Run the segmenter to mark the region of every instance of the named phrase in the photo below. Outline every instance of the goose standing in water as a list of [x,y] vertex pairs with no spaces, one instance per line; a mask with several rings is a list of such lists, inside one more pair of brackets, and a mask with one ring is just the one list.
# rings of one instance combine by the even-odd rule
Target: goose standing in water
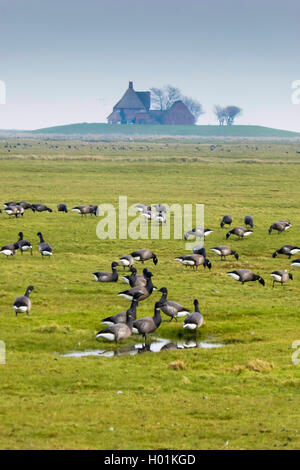
[[18,237],[19,235],[18,245],[21,252],[21,255],[23,255],[23,252],[29,250],[31,251],[31,255],[33,255],[32,248],[32,246],[30,242],[26,240],[23,239],[23,232],[19,232]]
[[195,311],[187,316],[188,317],[184,320],[183,327],[188,329],[195,330],[199,328],[203,325],[204,319],[199,309],[199,303],[197,299],[195,299],[194,302],[194,307]]
[[244,285],[245,282],[258,281],[261,285],[265,286],[265,282],[263,278],[259,275],[254,274],[253,272],[247,269],[238,269],[240,270],[235,270],[227,273],[227,275],[231,277],[235,280],[240,282]]
[[180,304],[173,301],[167,300],[168,291],[166,287],[162,288],[158,290],[163,293],[162,294],[160,301],[160,308],[164,313],[170,317],[171,317],[170,321],[172,321],[174,317],[175,318],[176,322],[178,318],[183,317],[189,314],[190,310],[184,307]]
[[275,283],[281,283],[282,286],[287,282],[290,280],[293,280],[293,278],[292,274],[288,273],[287,270],[279,270],[271,273],[270,275],[273,279],[273,288],[275,287]]
[[13,305],[13,308],[17,317],[18,313],[25,313],[29,315],[31,307],[31,302],[29,298],[29,296],[31,292],[34,288],[33,286],[28,286],[24,295],[16,298]]
[[118,323],[111,326],[97,333],[96,337],[97,339],[102,338],[106,339],[110,341],[114,341],[117,343],[121,340],[127,339],[132,334],[133,318],[132,319],[130,308],[126,313],[126,323]]
[[118,280],[118,275],[117,268],[116,268],[119,264],[116,262],[112,262],[111,266],[112,272],[113,273],[105,272],[96,272],[92,273],[96,281],[101,282],[117,282]]
[[138,319],[133,322],[133,333],[139,334],[143,336],[145,343],[146,341],[148,333],[149,334],[153,333],[160,326],[162,319],[161,320],[160,307],[160,302],[156,302],[155,304],[154,311],[154,316],[152,317],[146,317]]
[[45,256],[47,256],[50,258],[51,255],[52,257],[52,249],[49,243],[45,242],[43,236],[41,232],[38,232],[37,235],[40,238],[39,251],[44,259]]

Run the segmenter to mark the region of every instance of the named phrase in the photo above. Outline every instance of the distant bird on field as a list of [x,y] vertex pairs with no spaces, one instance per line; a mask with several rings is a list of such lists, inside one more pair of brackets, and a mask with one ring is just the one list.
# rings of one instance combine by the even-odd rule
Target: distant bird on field
[[15,310],[16,316],[20,313],[25,313],[29,315],[31,307],[31,302],[29,298],[29,296],[31,292],[34,288],[33,286],[28,286],[24,295],[16,298],[13,305],[13,309]]
[[38,232],[37,235],[40,238],[39,251],[44,259],[45,256],[47,256],[50,258],[51,255],[52,257],[52,249],[49,243],[45,242],[43,236],[41,232]]
[[21,252],[21,255],[23,255],[23,252],[29,250],[31,251],[31,255],[33,254],[32,250],[32,246],[30,242],[26,240],[23,239],[23,232],[19,232],[18,237],[19,235],[18,245]]
[[130,255],[124,255],[119,258],[120,264],[124,267],[124,271],[126,267],[131,268],[134,263],[134,258]]
[[300,259],[297,259],[295,260],[291,263],[291,266],[300,267]]
[[229,225],[229,227],[232,223],[233,219],[231,215],[224,215],[220,224],[220,225],[222,229],[225,225]]
[[195,227],[191,230],[186,232],[184,237],[187,241],[190,236],[197,237],[206,237],[212,233],[213,233],[213,230],[209,229],[210,228]]
[[14,256],[16,252],[19,248],[19,244],[17,243],[11,243],[6,245],[1,248],[0,253],[6,256],[6,257],[10,256]]
[[293,280],[293,278],[292,274],[288,273],[287,270],[279,270],[271,273],[270,275],[273,279],[273,287],[274,287],[276,282],[281,283],[281,285],[282,285],[290,280]]
[[136,317],[136,311],[138,304],[139,297],[142,295],[139,292],[135,294],[134,295],[132,299],[130,308],[126,311],[107,317],[106,318],[102,320],[102,324],[106,324],[110,326],[111,326],[118,323],[125,323],[127,319],[127,312],[130,311],[130,314],[135,321]]
[[296,246],[290,245],[285,245],[278,250],[277,250],[273,253],[272,257],[275,258],[280,254],[287,255],[289,259],[295,254],[299,252],[300,252],[300,248]]
[[244,222],[246,226],[250,226],[252,229],[254,226],[253,217],[251,216],[245,216],[244,218]]
[[280,220],[282,221],[278,221],[271,225],[269,229],[269,234],[273,233],[272,232],[272,230],[277,230],[278,232],[278,234],[284,231],[285,231],[291,227],[291,225],[288,221]]
[[61,203],[57,205],[58,212],[63,212],[67,213],[68,211],[66,204]]
[[251,271],[247,269],[238,269],[240,270],[235,270],[227,273],[227,275],[231,277],[235,280],[240,282],[244,285],[245,282],[257,281],[264,286],[266,284],[265,283],[264,279],[260,276],[255,274]]
[[101,282],[117,282],[118,280],[118,273],[116,268],[119,264],[116,262],[112,262],[111,266],[112,272],[113,273],[107,272],[96,272],[92,273],[96,281]]
[[38,203],[40,204],[32,204],[32,211],[35,212],[44,212],[48,211],[48,212],[52,213],[52,209],[45,205],[46,204],[42,204]]
[[158,263],[158,259],[156,255],[151,250],[147,249],[140,249],[142,250],[135,251],[131,253],[131,256],[135,259],[133,260],[139,261],[143,263],[148,260],[152,259],[154,264],[156,265]]
[[229,231],[226,235],[226,239],[228,239],[231,235],[235,235],[240,239],[241,239],[250,235],[254,232],[253,231],[244,227],[235,227],[235,228]]
[[237,252],[233,250],[228,246],[222,245],[224,246],[217,246],[210,249],[222,258],[220,259],[222,260],[226,260],[226,257],[229,256],[233,255],[236,259],[237,261],[239,258],[239,256]]
[[126,298],[130,300],[132,300],[132,299],[136,293],[140,293],[143,294],[139,297],[139,301],[141,301],[147,298],[152,294],[153,290],[153,286],[152,279],[151,279],[153,275],[151,272],[146,272],[145,276],[147,280],[146,286],[140,285],[136,285],[136,286],[122,292],[118,293],[118,296],[121,296]]

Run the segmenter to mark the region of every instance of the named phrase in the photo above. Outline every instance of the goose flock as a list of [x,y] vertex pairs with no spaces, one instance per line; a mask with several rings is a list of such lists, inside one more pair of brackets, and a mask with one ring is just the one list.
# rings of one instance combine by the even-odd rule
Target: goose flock
[[[168,299],[168,287],[162,287],[158,289],[153,283],[154,274],[145,267],[139,275],[134,263],[143,264],[152,260],[154,267],[158,264],[158,255],[149,249],[143,248],[121,256],[118,261],[111,262],[111,272],[93,272],[92,274],[96,282],[114,283],[119,281],[118,267],[123,267],[122,281],[128,284],[128,289],[120,291],[117,295],[130,301],[129,309],[107,317],[101,321],[105,328],[96,334],[96,340],[103,339],[117,342],[127,339],[133,334],[140,334],[146,343],[147,336],[156,331],[162,323],[161,312],[168,317],[170,321],[184,318],[182,328],[196,331],[204,324],[204,318],[199,309],[199,303],[197,299],[193,300],[193,311],[177,302]],[[206,248],[202,246],[194,246],[192,253],[177,256],[173,259],[186,267],[197,271],[200,266],[212,270],[212,264],[206,255]],[[225,235],[226,241],[232,234],[241,240],[253,234],[254,224],[252,216],[244,216],[245,227],[237,226],[231,229],[233,219],[232,215],[224,215],[220,223],[222,230],[226,225],[231,228]],[[4,204],[4,212],[10,217],[23,217],[25,211],[30,209],[34,212],[54,212],[45,204],[31,204],[26,201],[17,202],[12,201]],[[0,251],[6,258],[13,257],[19,250],[22,256],[27,250],[33,256],[33,248],[32,243],[24,238],[24,233],[20,230],[17,241],[8,243],[2,247]],[[266,283],[259,273],[255,273],[248,269],[234,269],[226,274],[233,279],[243,284],[258,281],[263,287]],[[156,220],[160,223],[165,223],[167,211],[165,206],[161,204],[153,206],[139,203],[136,207],[142,215],[149,214],[149,220]],[[149,298],[155,289],[161,293],[161,298],[154,303],[153,315],[137,319],[137,311],[140,302]],[[13,303],[13,308],[16,314],[23,313],[30,314],[31,307],[30,294],[35,287],[29,284],[23,296],[18,296]],[[229,256],[233,256],[237,262],[241,256],[228,245],[218,245],[209,249],[224,261]],[[270,273],[273,289],[277,283],[283,286],[294,277],[285,269],[279,269]],[[285,255],[289,259],[300,251],[300,246],[285,244],[270,255],[275,258],[279,255]],[[53,252],[51,245],[44,238],[42,232],[36,234],[39,240],[38,250],[43,258],[52,256]],[[70,212],[76,212],[84,216],[89,215],[97,215],[97,205],[86,204],[74,207]],[[280,220],[272,223],[268,230],[270,236],[274,230],[280,233],[284,232],[292,226],[289,220]],[[213,230],[196,227],[185,233],[185,240],[192,236],[196,239],[212,234]],[[67,205],[61,203],[56,206],[58,212],[68,213]],[[292,261],[291,266],[300,267],[300,258]]]

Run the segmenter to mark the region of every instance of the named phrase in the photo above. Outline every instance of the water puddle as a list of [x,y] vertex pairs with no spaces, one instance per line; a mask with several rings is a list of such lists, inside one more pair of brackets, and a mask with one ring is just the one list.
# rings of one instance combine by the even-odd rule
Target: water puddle
[[64,354],[60,354],[61,357],[78,357],[78,358],[91,356],[106,357],[116,357],[124,355],[134,355],[146,352],[150,352],[157,353],[161,351],[172,350],[181,350],[194,348],[203,349],[219,348],[225,346],[223,343],[218,343],[206,341],[197,341],[192,339],[188,339],[180,341],[172,341],[168,339],[158,338],[153,338],[152,342],[147,344],[143,343],[139,343],[125,347],[120,348],[113,350],[98,349],[81,351],[73,351]]

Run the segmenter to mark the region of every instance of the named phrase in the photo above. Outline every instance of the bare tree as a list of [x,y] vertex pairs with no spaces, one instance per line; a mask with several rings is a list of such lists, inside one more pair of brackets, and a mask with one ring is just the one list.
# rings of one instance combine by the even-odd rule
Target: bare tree
[[228,106],[224,108],[217,104],[214,108],[214,112],[217,117],[218,121],[219,119],[219,124],[222,125],[226,122],[227,125],[231,125],[233,124],[235,119],[242,113],[242,109],[236,106]]
[[165,94],[164,89],[158,88],[152,87],[154,88],[150,88],[151,94],[152,106],[155,108],[153,109],[158,109],[163,110],[165,105]]
[[195,118],[195,122],[197,122],[197,121],[200,116],[200,115],[204,114],[203,108],[200,102],[195,99],[188,97],[184,96],[181,98],[183,102],[187,107],[191,113],[192,113]]
[[224,125],[226,115],[225,114],[224,108],[223,108],[219,105],[215,105],[214,110],[214,112],[218,120],[220,125]]
[[224,109],[225,113],[226,117],[225,117],[227,125],[231,125],[233,124],[235,119],[242,113],[242,109],[236,106],[228,106]]

